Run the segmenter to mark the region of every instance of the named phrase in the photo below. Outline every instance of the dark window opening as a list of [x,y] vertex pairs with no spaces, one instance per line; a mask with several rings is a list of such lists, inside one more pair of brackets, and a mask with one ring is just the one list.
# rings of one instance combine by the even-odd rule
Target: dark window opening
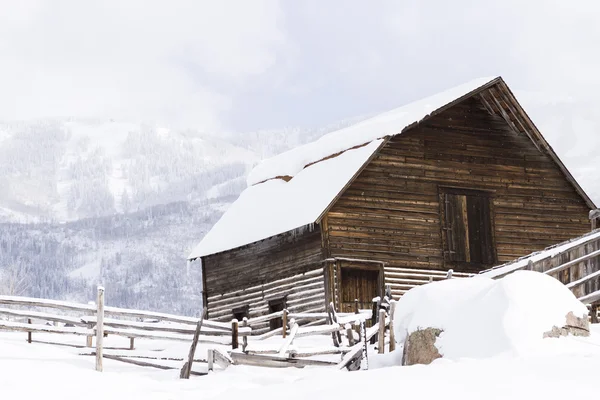
[[234,318],[239,321],[241,321],[245,318],[249,318],[249,307],[247,304],[246,306],[240,307],[233,309],[232,314],[233,312],[233,318]]
[[493,265],[495,261],[495,254],[493,242],[489,195],[484,192],[465,190],[448,190],[443,193],[444,216],[443,227],[446,238],[445,261],[458,266],[463,265],[469,267],[481,267]]
[[[269,314],[271,314],[279,311],[283,311],[286,307],[286,298],[282,298],[269,301]],[[274,330],[283,326],[282,318],[275,318],[270,320],[270,330]]]

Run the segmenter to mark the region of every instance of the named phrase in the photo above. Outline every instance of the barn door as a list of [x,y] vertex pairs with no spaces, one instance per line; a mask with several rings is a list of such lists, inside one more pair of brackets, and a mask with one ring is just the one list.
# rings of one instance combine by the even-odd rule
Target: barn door
[[381,295],[382,279],[382,273],[380,268],[363,268],[352,266],[346,266],[342,265],[340,269],[340,312],[354,312],[355,306],[355,299],[358,299],[358,305],[360,309],[371,309],[373,298]]
[[444,228],[446,235],[446,261],[452,264],[458,265],[487,266],[493,264],[495,260],[495,254],[492,236],[492,228],[489,201],[487,194],[476,192],[458,193],[453,192],[444,194],[445,215],[444,220]]

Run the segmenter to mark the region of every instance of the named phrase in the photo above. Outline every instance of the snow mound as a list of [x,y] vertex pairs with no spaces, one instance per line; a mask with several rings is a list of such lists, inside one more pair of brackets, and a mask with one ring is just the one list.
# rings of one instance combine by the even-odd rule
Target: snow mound
[[455,279],[436,282],[415,288],[406,293],[397,304],[395,315],[395,327],[397,340],[402,344],[408,334],[420,329],[438,328],[444,331],[436,341],[436,346],[443,357],[448,359],[471,358],[484,358],[502,354],[521,355],[538,348],[544,340],[543,333],[551,330],[553,326],[561,327],[565,325],[566,315],[571,312],[578,317],[587,317],[587,308],[559,281],[547,275],[531,271],[519,271],[498,280],[478,276],[466,279]]

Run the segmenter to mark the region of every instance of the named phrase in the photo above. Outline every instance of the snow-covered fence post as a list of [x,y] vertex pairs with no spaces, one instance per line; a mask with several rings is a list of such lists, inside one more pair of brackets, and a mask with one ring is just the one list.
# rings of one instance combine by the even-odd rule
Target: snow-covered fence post
[[360,325],[360,329],[361,335],[363,339],[362,342],[363,346],[362,351],[362,357],[360,367],[361,370],[368,370],[368,358],[367,351],[368,347],[367,343],[366,326],[365,321],[361,320]]
[[385,349],[385,332],[386,326],[385,322],[386,318],[385,319],[386,311],[382,309],[380,310],[379,311],[379,322],[378,343],[378,352],[379,354],[383,354]]
[[[92,341],[93,335],[92,337],[91,335],[86,337],[86,347],[92,347]],[[88,305],[93,306],[95,306],[95,304],[93,301],[89,301],[88,304]],[[93,316],[94,312],[92,311],[91,310],[88,314],[91,316]],[[91,328],[92,328],[92,326],[88,326]]]
[[207,371],[213,371],[214,369],[214,351],[213,349],[209,349],[207,353]]
[[282,337],[285,338],[286,338],[287,331],[287,327],[288,321],[287,322],[288,316],[288,310],[286,309],[283,310],[282,319]]
[[390,335],[389,352],[391,352],[395,351],[396,343],[395,339],[394,324],[394,315],[396,306],[396,302],[397,301],[393,300],[390,303],[390,316],[389,327]]
[[[28,337],[27,339],[28,343],[32,343],[32,333],[30,330],[28,333]],[[32,322],[31,318],[28,318],[28,324],[32,324]]]
[[354,332],[352,329],[351,325],[349,323],[345,325],[346,333],[349,347],[353,347],[355,344],[354,336]]
[[239,346],[238,330],[239,324],[237,320],[238,319],[232,319],[232,349],[234,350],[238,348]]
[[452,279],[453,273],[453,269],[449,269],[447,272],[446,279]]
[[103,343],[104,329],[103,325],[104,313],[104,294],[105,290],[103,286],[98,286],[97,291],[97,305],[96,328],[96,371],[103,372],[103,366],[102,362],[103,358]]
[[596,210],[591,210],[589,213],[589,217],[591,224],[591,230],[594,231],[594,230],[599,228],[600,226],[600,209],[594,209]]
[[[329,324],[333,325],[338,323],[338,319],[337,316],[333,302],[330,302],[328,312],[328,320]],[[341,343],[341,335],[338,330],[334,332],[332,332],[332,335],[333,343],[335,347],[339,347]]]
[[[372,299],[372,311],[371,322],[371,326],[375,326],[377,322],[378,312],[379,307],[380,297],[376,297]],[[375,344],[376,340],[375,336],[373,336],[370,342],[371,344]]]
[[[242,337],[242,351],[245,352],[247,348],[248,342],[247,334]],[[248,319],[249,318],[245,317],[243,319],[242,325],[244,328],[248,327]],[[284,331],[285,329],[285,324],[284,326]]]

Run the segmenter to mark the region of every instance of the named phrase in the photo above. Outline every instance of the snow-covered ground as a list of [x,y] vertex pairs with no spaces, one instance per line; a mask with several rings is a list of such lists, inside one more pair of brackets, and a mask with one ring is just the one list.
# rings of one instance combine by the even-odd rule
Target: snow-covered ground
[[[186,380],[179,380],[179,370],[187,356],[189,343],[136,338],[134,351],[127,350],[129,339],[110,335],[105,340],[105,355],[135,355],[138,361],[155,362],[175,369],[163,370],[133,365],[110,359],[104,359],[104,373],[96,372],[93,348],[84,348],[85,337],[78,336],[33,333],[34,343],[26,343],[26,333],[0,332],[0,398],[123,399],[279,399],[374,398],[391,397],[429,399],[536,399],[593,398],[597,389],[597,372],[600,368],[600,325],[592,325],[590,337],[573,336],[543,339],[543,334],[554,326],[564,326],[566,313],[585,317],[588,311],[563,284],[547,275],[529,271],[520,271],[498,280],[481,277],[447,280],[423,285],[408,292],[397,304],[395,332],[400,345],[407,333],[429,327],[440,328],[442,332],[435,344],[442,356],[429,365],[401,366],[402,345],[395,352],[378,355],[372,346],[369,350],[369,370],[350,372],[330,367],[283,368],[279,369],[239,366],[232,366]],[[297,337],[292,344],[299,349],[320,346],[331,346],[331,336],[323,335],[314,337]],[[225,352],[229,347],[200,343],[196,351],[194,372],[207,372],[206,356],[208,348],[219,348]],[[279,349],[284,340],[280,335],[258,342],[250,337],[249,348],[269,347]],[[339,362],[340,355],[326,355],[320,359]],[[80,346],[76,348],[42,342],[55,342]]]
[[[94,357],[77,355],[83,350],[38,343],[26,344],[24,333],[0,333],[0,393],[2,398],[51,399],[190,399],[277,399],[376,398],[385,397],[431,399],[456,398],[467,399],[533,399],[593,398],[597,390],[597,372],[600,368],[600,326],[595,326],[591,338],[576,338],[546,339],[546,352],[517,358],[507,356],[484,359],[466,359],[455,361],[440,359],[427,366],[373,368],[390,362],[395,354],[380,356],[370,355],[371,370],[351,372],[316,367],[281,369],[269,369],[241,366],[235,366],[203,376],[194,376],[188,381],[178,379],[178,370],[166,371],[126,364],[111,360],[104,360],[104,373],[94,371]],[[181,357],[187,353],[187,345],[153,341],[139,341],[137,346],[150,352],[168,345],[174,355]],[[47,338],[55,340],[68,340],[55,336]],[[74,338],[80,345],[84,338]],[[199,349],[197,357],[203,357]]]

